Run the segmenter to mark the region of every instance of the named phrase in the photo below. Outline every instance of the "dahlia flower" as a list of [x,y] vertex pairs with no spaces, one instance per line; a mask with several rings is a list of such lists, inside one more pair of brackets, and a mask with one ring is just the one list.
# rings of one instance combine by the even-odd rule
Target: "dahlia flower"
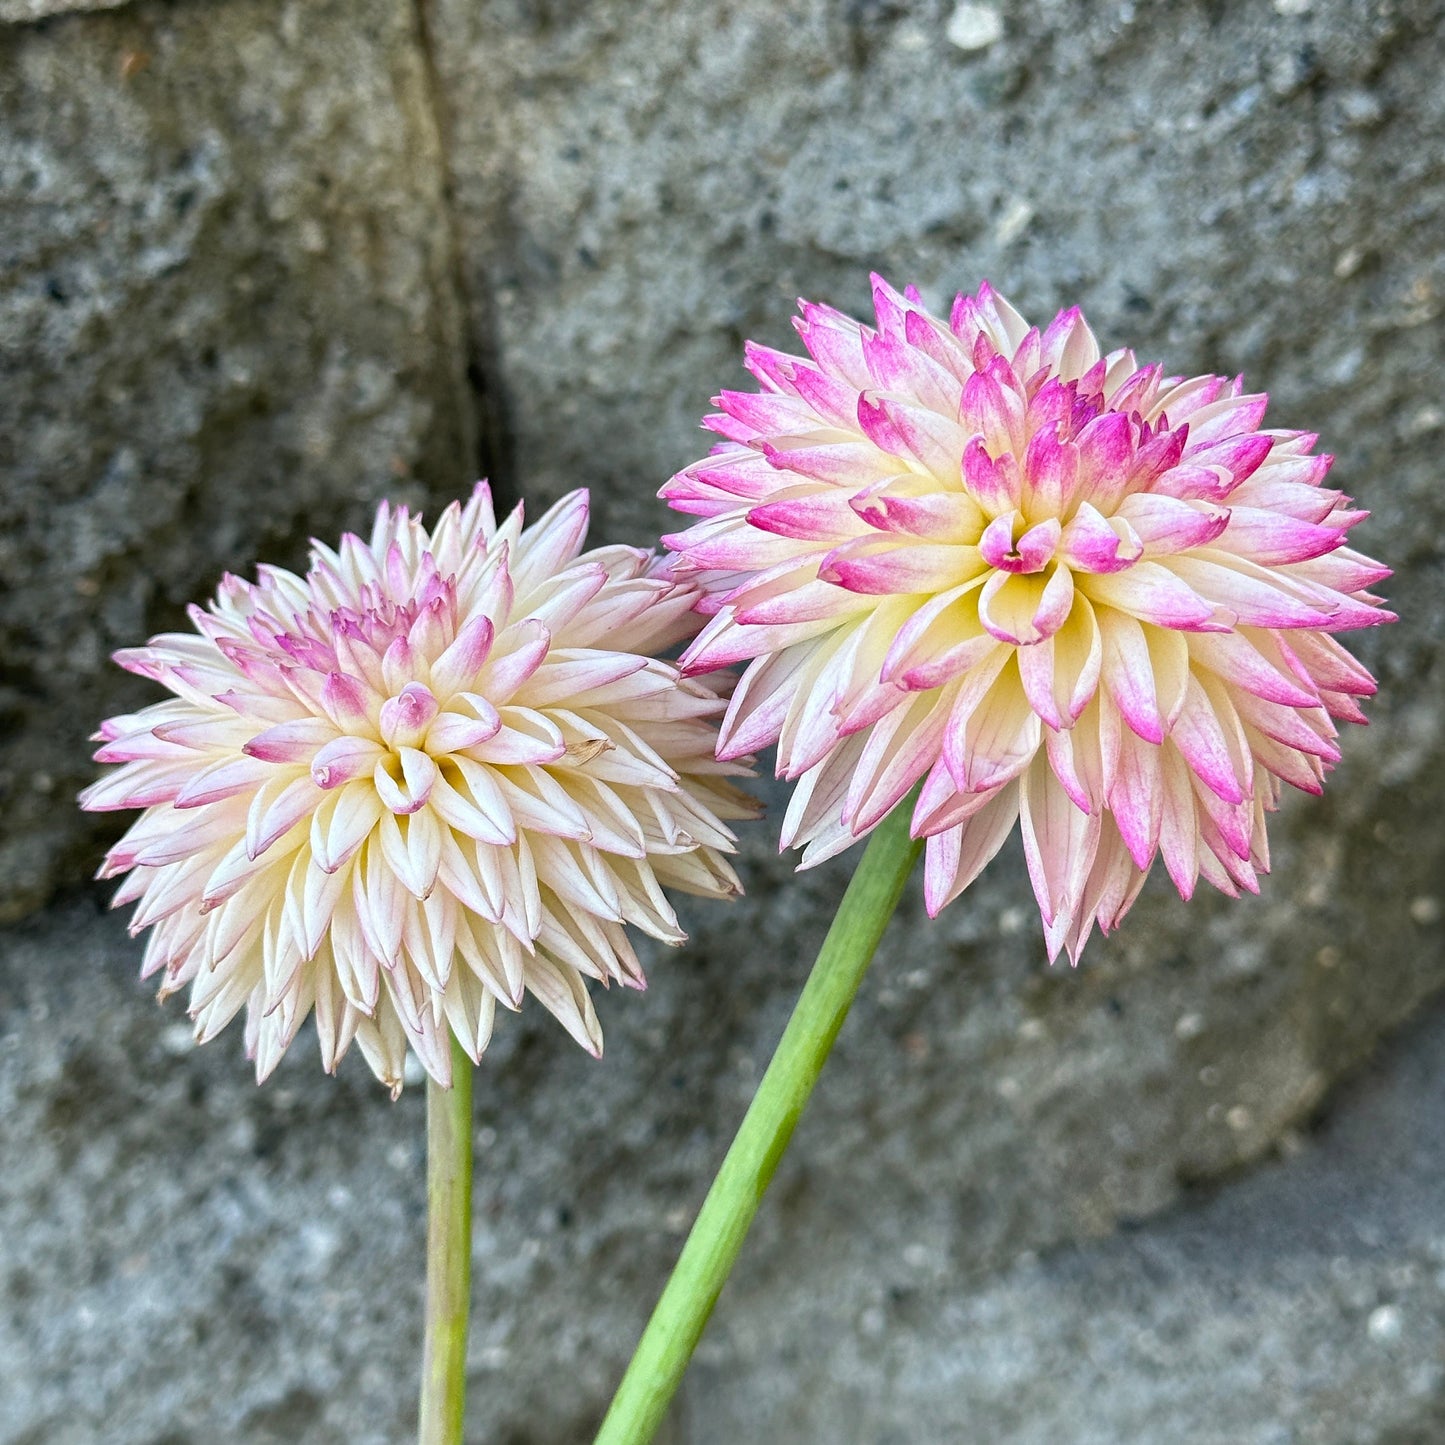
[[705,590],[711,619],[682,657],[687,674],[748,660],[721,727],[719,757],[733,758],[776,742],[778,775],[798,781],[782,829],[783,846],[804,844],[802,867],[833,855],[873,828],[921,780],[911,831],[926,840],[925,901],[934,915],[976,877],[1018,822],[1051,958],[1063,947],[1076,962],[1095,922],[1106,933],[1127,913],[1157,853],[1186,899],[1200,877],[1233,896],[1269,866],[1264,815],[1276,806],[1282,781],[1314,794],[1339,755],[1333,720],[1365,721],[1358,704],[1376,685],[1333,634],[1394,619],[1367,590],[1389,571],[1343,543],[1364,514],[1323,483],[1333,458],[1313,454],[1314,435],[1263,427],[1267,398],[1219,376],[1173,377],[1122,349],[1104,356],[1079,310],[1064,311],[1041,333],[989,288],[956,299],[947,322],[875,277],[876,327],[805,302],[797,324],[808,359],[750,344],[745,358],[760,393],[723,392],[705,425],[724,438],[711,455],[675,476],[661,495],[700,521],[664,541]]
[[752,804],[725,779],[747,768],[713,757],[722,690],[652,656],[695,632],[695,587],[674,581],[670,562],[624,546],[580,553],[589,519],[586,491],[573,492],[526,531],[519,506],[499,528],[484,484],[428,531],[404,509],[380,506],[370,542],[347,534],[337,550],[315,543],[307,576],[262,566],[255,584],[227,575],[208,611],[190,609],[196,634],[167,634],[115,657],[124,668],[163,684],[175,697],[103,724],[97,760],[121,765],[81,795],[84,808],[145,810],[107,857],[100,876],[128,874],[115,903],[137,903],[131,932],[151,928],[142,976],[162,974],[161,997],[188,985],[197,1041],[211,1040],[244,1006],[247,1050],[264,1080],[314,1008],[323,1066],[332,1071],[354,1038],[376,1076],[398,1092],[408,1047],[440,1085],[451,1081],[449,1032],[475,1060],[490,1040],[496,1002],[514,1010],[531,991],[585,1049],[599,1054],[602,1035],[583,978],[641,988],[645,980],[624,925],[673,944],[683,937],[662,886],[714,897],[738,893],[726,820],[752,814]]

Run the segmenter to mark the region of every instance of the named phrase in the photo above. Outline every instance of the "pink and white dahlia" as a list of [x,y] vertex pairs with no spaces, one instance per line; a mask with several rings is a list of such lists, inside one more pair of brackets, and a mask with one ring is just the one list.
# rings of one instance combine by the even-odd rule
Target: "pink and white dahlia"
[[588,521],[588,494],[575,491],[525,531],[520,506],[499,528],[484,484],[465,507],[453,503],[430,532],[404,510],[381,505],[369,543],[349,534],[336,550],[315,543],[307,576],[263,566],[254,584],[226,576],[209,610],[191,609],[196,634],[164,634],[116,659],[176,696],[102,726],[97,760],[121,765],[81,795],[86,809],[145,809],[107,858],[101,876],[128,874],[115,903],[137,903],[131,931],[150,928],[143,975],[162,974],[162,997],[187,985],[198,1042],[212,1039],[244,1006],[247,1050],[264,1080],[314,1008],[323,1065],[332,1071],[354,1038],[376,1076],[397,1092],[408,1047],[440,1084],[451,1082],[449,1034],[476,1060],[488,1043],[497,1002],[515,1010],[530,990],[584,1048],[600,1054],[601,1033],[583,978],[644,986],[626,924],[672,944],[684,938],[662,887],[721,898],[738,892],[726,819],[752,815],[754,806],[725,779],[747,768],[713,756],[723,690],[653,656],[695,632],[696,587],[673,579],[671,562],[625,546],[581,552]]
[[806,302],[797,325],[809,358],[749,345],[745,361],[761,393],[724,392],[705,424],[725,440],[662,490],[675,509],[703,519],[665,541],[706,590],[711,620],[682,658],[689,674],[750,659],[722,724],[719,757],[734,758],[776,741],[778,775],[798,781],[782,828],[783,845],[804,844],[803,867],[833,855],[870,830],[921,780],[912,833],[927,838],[925,900],[934,915],[975,878],[1018,821],[1052,959],[1063,946],[1076,961],[1095,921],[1107,933],[1126,914],[1158,852],[1185,898],[1201,877],[1233,896],[1269,865],[1264,821],[1284,781],[1313,793],[1339,756],[1333,719],[1364,721],[1357,702],[1376,685],[1332,634],[1393,620],[1368,589],[1389,571],[1343,543],[1363,514],[1323,482],[1332,458],[1313,454],[1314,435],[1262,428],[1267,398],[1219,376],[1169,377],[1124,349],[1104,356],[1078,309],[1063,312],[1041,333],[987,287],[956,300],[947,322],[875,277],[876,327]]

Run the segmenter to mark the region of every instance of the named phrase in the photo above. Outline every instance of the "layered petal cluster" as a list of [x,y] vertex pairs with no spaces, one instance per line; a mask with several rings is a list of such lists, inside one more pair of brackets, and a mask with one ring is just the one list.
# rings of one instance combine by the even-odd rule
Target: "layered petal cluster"
[[622,546],[581,552],[588,522],[588,494],[576,491],[525,531],[520,507],[498,527],[485,484],[464,507],[453,503],[429,533],[408,511],[382,504],[369,542],[347,534],[336,550],[315,543],[307,576],[264,566],[253,583],[227,576],[209,610],[191,609],[195,634],[165,634],[116,660],[175,696],[102,726],[97,760],[121,765],[81,795],[85,808],[145,810],[107,857],[101,876],[128,874],[115,902],[136,904],[132,932],[150,928],[143,974],[160,974],[162,997],[187,985],[198,1042],[212,1038],[244,1007],[247,1050],[263,1080],[313,1009],[324,1067],[332,1071],[354,1038],[377,1077],[398,1091],[408,1047],[440,1084],[450,1083],[451,1034],[475,1060],[490,1038],[496,1003],[515,1010],[530,991],[588,1051],[600,1052],[602,1036],[583,978],[644,986],[626,924],[672,944],[683,938],[663,887],[723,898],[741,890],[725,856],[734,843],[724,820],[753,815],[754,805],[726,779],[748,768],[713,756],[727,681],[689,680],[655,655],[695,633],[697,588],[674,579],[671,560]]
[[1368,590],[1389,572],[1344,543],[1363,513],[1324,483],[1332,458],[1313,454],[1314,435],[1263,428],[1267,398],[1219,376],[1175,377],[1121,349],[1104,356],[1077,308],[1033,329],[989,287],[956,300],[946,321],[874,277],[875,325],[864,326],[827,307],[802,303],[803,358],[750,344],[745,360],[761,391],[723,393],[705,424],[724,440],[662,490],[675,509],[701,519],[665,542],[706,591],[710,621],[682,658],[690,675],[749,659],[721,728],[720,757],[731,758],[776,742],[778,775],[798,781],[783,826],[783,845],[804,844],[803,866],[833,855],[870,830],[921,780],[912,832],[926,838],[926,905],[934,914],[973,880],[1018,822],[1050,952],[1078,957],[1095,921],[1107,933],[1126,913],[1157,853],[1186,898],[1201,877],[1232,895],[1268,866],[1264,814],[1276,806],[1281,781],[1313,793],[1339,755],[1334,720],[1364,721],[1358,702],[1375,684],[1333,634],[1393,619]]

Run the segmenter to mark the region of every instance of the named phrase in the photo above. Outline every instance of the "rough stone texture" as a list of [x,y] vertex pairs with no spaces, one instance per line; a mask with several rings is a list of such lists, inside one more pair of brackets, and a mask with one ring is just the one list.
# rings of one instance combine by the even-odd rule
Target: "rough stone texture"
[[784,1318],[774,1310],[765,1276],[738,1290],[725,1324],[697,1364],[682,1424],[685,1439],[703,1442],[800,1439],[906,1445],[913,1441],[997,1440],[1016,1445],[1117,1445],[1121,1441],[1202,1445],[1426,1445],[1445,1437],[1445,1234],[1437,1205],[1445,1179],[1438,1117],[1445,1100],[1445,1017],[1437,1005],[1353,1092],[1315,1138],[1288,1140],[1285,1157],[1214,1197],[1201,1196],[1148,1227],[1040,1258],[1025,1255],[985,1281],[971,1280],[936,1242],[905,1231],[879,1251],[845,1230],[831,1241],[831,1267]]
[[[1011,1177],[1038,1152],[1017,1098],[983,1097],[933,1124],[917,1091],[920,994],[889,1000],[912,931],[899,931],[862,1001],[702,1348],[666,1441],[702,1445],[793,1440],[885,1445],[965,1439],[1105,1445],[1431,1445],[1445,1428],[1445,1135],[1444,1013],[1436,1005],[1363,1076],[1353,1076],[1318,1132],[1288,1132],[1264,1167],[1220,1190],[1193,1189],[1167,1214],[1112,1236],[1044,1251]],[[183,1023],[143,1000],[131,977],[134,950],[82,900],[7,935],[0,973],[0,1434],[8,1445],[385,1445],[408,1437],[418,1351],[424,1203],[421,1090],[390,1106],[360,1065],[325,1081],[309,1056],[289,1058],[268,1089],[251,1086],[234,1038],[193,1052]],[[695,963],[659,963],[647,1000],[605,1001],[610,1056],[601,1071],[545,1024],[504,1029],[479,1081],[471,1441],[505,1445],[584,1445],[710,1165],[742,1110],[758,1050],[782,1020],[780,995],[758,1012]],[[1099,1123],[1075,1120],[1076,1150],[1125,1159],[1142,1104],[1123,1056],[1142,1031],[1096,996],[1080,1005],[1078,1030],[1027,1044],[1062,1093],[1113,1049],[1119,1098],[1096,1101]],[[915,1117],[891,1122],[931,1152],[921,1168],[886,1149],[884,1119],[859,1118],[866,1092],[885,1098],[912,1092]],[[781,995],[763,962],[740,962],[741,987]],[[1043,1184],[1039,1210],[1079,1201],[1063,1173]],[[973,1063],[958,1045],[934,1043],[961,1076]],[[715,945],[726,920],[716,907],[702,920]],[[936,1014],[966,1002],[967,987],[947,990]],[[981,1256],[1007,1234],[993,1268]],[[1021,1043],[998,1071],[1020,1068]]]
[[131,0],[0,0],[0,23],[12,22],[21,25],[29,20],[47,20],[59,14],[75,14],[91,10],[118,10],[124,4],[129,4]]
[[519,474],[550,495],[585,480],[606,483],[608,524],[619,533],[655,532],[669,514],[652,499],[658,481],[705,449],[696,425],[713,391],[742,383],[741,341],[796,342],[788,321],[799,293],[858,312],[867,306],[870,268],[940,303],[987,276],[1031,316],[1080,302],[1102,336],[1183,370],[1243,369],[1274,393],[1287,420],[1320,426],[1373,506],[1397,519],[1416,498],[1397,468],[1402,448],[1424,461],[1442,424],[1428,365],[1438,348],[1442,276],[1438,7],[1427,0],[1316,4],[1288,17],[1263,4],[1181,3],[1167,8],[1045,0],[1008,7],[1003,40],[967,54],[949,42],[947,5],[799,0],[787,5],[550,4],[516,0],[437,0],[438,65],[453,118],[452,158],[467,261],[496,305],[491,319]]
[[130,2],[128,0],[0,0],[0,22],[31,22],[70,13],[115,9]]
[[[489,453],[538,502],[590,482],[604,535],[636,541],[665,527],[655,487],[705,445],[695,426],[711,391],[736,382],[742,337],[780,342],[797,292],[861,308],[871,266],[939,301],[986,274],[1036,316],[1079,300],[1103,336],[1184,370],[1241,368],[1275,395],[1280,423],[1321,428],[1343,484],[1375,511],[1363,544],[1399,568],[1389,592],[1406,621],[1358,642],[1384,687],[1324,801],[1295,800],[1277,821],[1274,875],[1260,900],[1179,902],[1152,884],[1117,940],[1092,946],[1080,973],[1048,972],[1016,848],[934,925],[910,893],[720,1309],[672,1426],[673,1445],[789,1439],[881,1443],[941,1439],[1421,1445],[1445,1432],[1441,1097],[1437,1008],[1366,1077],[1348,1072],[1442,981],[1445,761],[1437,638],[1445,634],[1438,358],[1445,339],[1445,91],[1431,3],[994,5],[1004,30],[944,5],[427,4],[430,69],[402,10],[295,9],[295,39],[237,77],[200,36],[272,36],[274,10],[231,1],[76,19],[0,37],[65,99],[41,135],[74,219],[96,213],[99,175],[66,118],[139,105],[105,67],[143,26],[188,36],[194,87],[153,59],[198,132],[217,131],[214,232],[182,295],[222,331],[238,325],[287,403],[206,448],[154,406],[176,390],[154,319],[171,311],[144,267],[171,222],[159,148],[128,152],[137,211],[115,244],[37,222],[47,276],[75,256],[136,305],[131,329],[24,334],[59,397],[38,436],[103,459],[127,417],[171,491],[98,488],[104,470],[51,469],[101,553],[88,572],[111,626],[95,656],[259,548],[294,547],[298,527],[384,487],[392,454],[438,491],[469,444],[457,377],[477,357]],[[301,1054],[256,1093],[230,1037],[196,1056],[130,977],[139,949],[80,893],[0,940],[0,1445],[399,1440],[408,1430],[418,1338],[422,1207],[419,1090],[392,1108],[358,1067],[331,1083]],[[695,949],[651,962],[649,994],[601,1001],[609,1058],[596,1068],[545,1023],[507,1021],[482,1073],[471,1439],[530,1445],[586,1439],[790,1006],[851,860],[793,880],[761,825],[746,838],[747,903],[693,908]],[[413,259],[411,289],[346,232],[311,261],[251,192],[336,124],[352,208],[381,215],[374,244]],[[396,318],[423,318],[391,397],[364,425],[331,404],[319,358],[340,326],[355,356],[411,335]],[[75,539],[7,520],[0,553],[80,628],[87,610],[65,592]],[[87,721],[103,710],[93,672],[40,686],[28,671],[18,685],[37,737],[85,687]],[[166,546],[142,557],[133,499],[167,507]],[[451,182],[463,275],[451,284],[441,171]],[[240,121],[269,86],[290,97],[254,135]],[[38,833],[11,798],[2,807],[27,861]],[[470,298],[470,336],[447,337],[453,295]],[[383,112],[358,76],[399,75]],[[243,307],[231,288],[259,269],[273,279]],[[316,414],[328,419],[316,454],[295,439]],[[201,418],[231,415],[217,379]],[[139,372],[152,400],[110,391]]]
[[124,4],[129,4],[131,0],[0,0],[0,22],[10,22],[22,25],[29,20],[47,20],[59,14],[75,14],[91,10],[118,10]]
[[208,591],[224,568],[301,560],[304,535],[362,521],[369,502],[391,489],[453,493],[474,467],[452,254],[427,69],[407,0],[285,5],[250,0],[223,5],[139,6],[120,12],[0,29],[0,463],[5,505],[0,520],[0,792],[0,917],[16,915],[87,863],[76,841],[95,837],[68,802],[89,773],[85,740],[103,711],[139,701],[145,690],[122,685],[107,654],[175,621],[182,605]]

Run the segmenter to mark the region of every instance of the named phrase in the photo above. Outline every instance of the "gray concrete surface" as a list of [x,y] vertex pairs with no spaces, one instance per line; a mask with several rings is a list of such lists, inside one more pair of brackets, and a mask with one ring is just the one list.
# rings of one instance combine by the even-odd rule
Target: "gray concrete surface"
[[[1282,1131],[1255,1170],[1206,1183],[1149,1185],[1167,1170],[1159,1110],[1174,1092],[1195,1092],[1198,1129],[1245,1086],[1186,1020],[1142,1019],[1131,994],[1090,989],[1047,1028],[987,987],[914,911],[890,937],[701,1350],[666,1439],[676,1442],[1114,1441],[1429,1445],[1445,1423],[1444,1011],[1435,1003],[1313,1115]],[[306,1055],[290,1057],[268,1089],[250,1086],[235,1039],[193,1052],[182,1022],[141,997],[131,978],[133,947],[80,898],[7,934],[0,985],[0,1437],[9,1445],[252,1445],[286,1441],[379,1445],[408,1438],[418,1349],[424,1203],[421,1090],[391,1106],[356,1061],[330,1082]],[[502,1033],[479,1078],[471,1441],[537,1445],[586,1440],[782,1018],[787,987],[756,958],[726,982],[704,963],[658,960],[648,998],[604,1001],[610,1053],[600,1069],[535,1019]],[[938,947],[954,975],[934,993],[909,978],[918,950]],[[693,918],[713,958],[729,930],[726,913],[712,905]],[[1015,1032],[981,1055],[971,1036],[998,1018]],[[1030,960],[1018,956],[1010,992],[1027,997]],[[1133,1190],[1133,1210],[1113,1228],[1107,1211]],[[1110,1175],[1114,1199],[1101,1206],[1098,1173]]]
[[5,507],[0,523],[0,812],[0,917],[21,915],[60,882],[86,873],[97,832],[70,807],[96,717],[144,697],[118,680],[108,653],[178,619],[184,605],[213,587],[220,573],[266,556],[299,561],[307,534],[358,524],[382,494],[458,488],[473,468],[459,310],[428,72],[406,0],[294,4],[242,3],[155,5],[0,28],[0,457]]
[[[681,5],[179,0],[0,26],[0,911],[0,1406],[0,1445],[405,1440],[420,1332],[422,1093],[391,1105],[359,1066],[327,1081],[302,1048],[257,1092],[232,1036],[192,1053],[178,1004],[159,1011],[133,977],[139,952],[84,884],[101,836],[68,808],[95,718],[140,699],[103,655],[173,618],[227,566],[299,561],[306,532],[333,535],[387,491],[436,507],[482,467],[537,502],[591,484],[603,537],[641,541],[666,527],[655,488],[706,445],[695,426],[714,390],[739,383],[741,339],[783,341],[796,294],[860,308],[872,267],[938,301],[986,275],[1035,316],[1080,301],[1103,337],[1184,370],[1239,369],[1273,393],[1279,422],[1321,430],[1341,484],[1374,512],[1360,543],[1398,568],[1388,590],[1403,622],[1359,641],[1383,688],[1323,800],[1294,799],[1275,827],[1275,871],[1259,900],[1179,902],[1153,883],[1116,940],[1092,944],[1080,972],[1048,971],[1016,850],[933,925],[909,894],[689,1380],[669,1438],[682,1442],[1021,1440],[1421,1445],[1444,1436],[1439,1015],[1445,873],[1440,464],[1445,275],[1445,16],[1425,0],[1090,4],[1071,0],[976,8],[901,3]],[[694,948],[650,961],[648,994],[600,1000],[609,1051],[595,1066],[543,1021],[505,1021],[478,1083],[479,1217],[470,1440],[535,1445],[586,1440],[792,1001],[852,860],[794,880],[763,822],[745,836],[745,904],[691,907]]]

